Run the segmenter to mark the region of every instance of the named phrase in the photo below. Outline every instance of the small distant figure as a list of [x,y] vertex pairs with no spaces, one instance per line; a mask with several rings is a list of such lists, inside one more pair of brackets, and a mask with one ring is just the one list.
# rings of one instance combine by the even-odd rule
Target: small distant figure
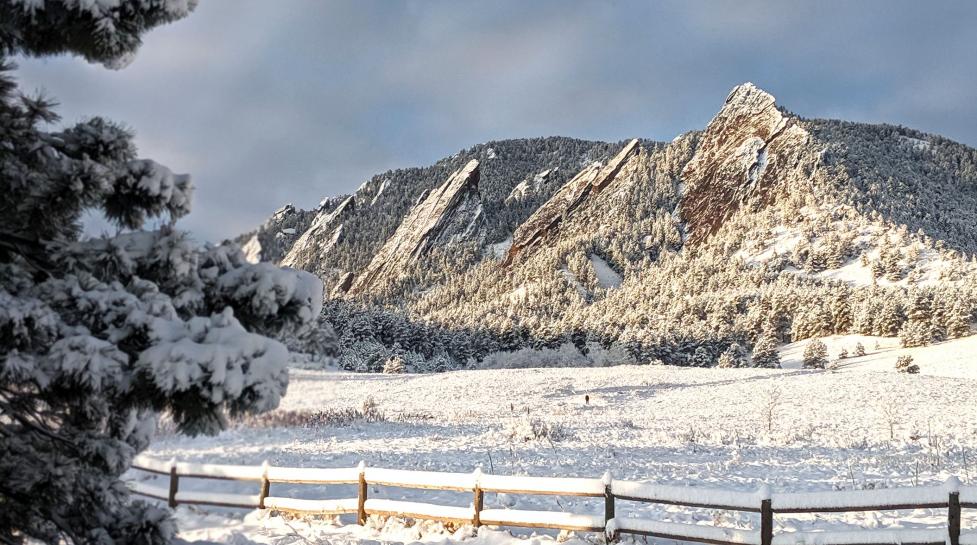
[[590,400],[589,394],[586,394],[585,397],[585,404],[588,405]]

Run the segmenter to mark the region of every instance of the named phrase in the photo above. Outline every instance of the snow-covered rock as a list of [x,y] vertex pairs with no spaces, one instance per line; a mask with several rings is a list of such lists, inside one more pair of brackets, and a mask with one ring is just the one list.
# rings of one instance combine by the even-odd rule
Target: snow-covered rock
[[815,163],[817,155],[804,146],[810,140],[807,131],[798,124],[796,118],[784,114],[778,109],[773,96],[750,83],[743,83],[732,90],[722,108],[709,124],[702,136],[694,156],[685,167],[682,176],[687,187],[681,203],[681,218],[686,226],[689,240],[693,244],[709,237],[741,205],[754,199],[767,203],[771,202],[782,184],[806,175],[802,165]]
[[607,188],[630,162],[637,157],[641,149],[638,140],[634,138],[606,165],[591,164],[563,186],[557,193],[538,209],[515,231],[512,238],[513,242],[507,253],[505,264],[510,266],[518,255],[526,252],[532,247],[559,231],[560,224],[578,208]]
[[281,262],[282,265],[313,271],[324,253],[328,252],[336,243],[342,235],[342,220],[356,210],[355,197],[350,196],[335,208],[327,211],[319,212],[308,228],[291,247]]
[[479,161],[473,160],[453,174],[440,186],[425,196],[405,217],[398,228],[375,255],[368,266],[360,273],[350,287],[348,294],[362,293],[372,287],[398,278],[404,269],[429,251],[433,246],[466,240],[477,240],[485,236],[481,199],[478,189],[479,173]]

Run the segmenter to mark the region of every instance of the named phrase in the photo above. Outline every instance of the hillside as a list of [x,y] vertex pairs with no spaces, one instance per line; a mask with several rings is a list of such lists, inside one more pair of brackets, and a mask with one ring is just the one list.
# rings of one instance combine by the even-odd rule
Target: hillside
[[[561,138],[501,141],[480,145],[423,169],[393,171],[369,180],[353,196],[328,199],[312,213],[286,207],[247,240],[263,257],[318,273],[333,293],[323,316],[339,337],[341,366],[356,370],[379,370],[390,356],[400,356],[411,370],[441,370],[466,366],[512,366],[560,352],[622,363],[647,362],[693,365],[776,366],[770,347],[820,336],[857,334],[896,337],[911,346],[969,335],[977,301],[977,237],[977,151],[943,138],[903,128],[800,118],[776,103],[774,97],[750,83],[735,87],[708,126],[665,143],[637,140],[612,145]],[[465,164],[479,175],[463,175]]]

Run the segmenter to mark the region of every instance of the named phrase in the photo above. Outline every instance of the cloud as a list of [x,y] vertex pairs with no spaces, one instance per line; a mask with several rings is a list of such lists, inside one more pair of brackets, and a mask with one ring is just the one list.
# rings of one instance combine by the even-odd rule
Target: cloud
[[859,121],[900,123],[977,145],[977,36],[969,27],[977,17],[977,3],[885,1],[677,1],[496,1],[323,2],[314,0],[280,2],[207,0],[189,18],[151,32],[133,65],[117,73],[70,58],[21,60],[20,79],[28,89],[43,87],[59,100],[66,122],[101,114],[134,127],[141,152],[183,172],[191,172],[198,187],[194,212],[182,222],[202,239],[221,239],[252,228],[284,202],[313,207],[322,196],[351,191],[369,176],[390,168],[427,164],[476,143],[498,138],[553,135],[612,140],[637,136],[666,140],[707,123],[731,87],[749,79],[773,93],[787,108],[809,117],[841,117]]

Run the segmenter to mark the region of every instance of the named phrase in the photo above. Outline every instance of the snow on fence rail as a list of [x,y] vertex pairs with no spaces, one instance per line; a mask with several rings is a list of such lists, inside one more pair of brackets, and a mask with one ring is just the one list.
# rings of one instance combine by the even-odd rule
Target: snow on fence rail
[[[169,476],[168,488],[135,481],[128,482],[132,493],[165,501],[170,505],[194,504],[263,509],[295,514],[333,515],[354,514],[362,526],[370,514],[486,525],[603,532],[612,540],[623,533],[716,545],[977,545],[977,531],[961,532],[961,508],[977,508],[977,486],[962,486],[954,476],[942,486],[804,493],[773,493],[765,485],[755,492],[653,484],[613,479],[609,472],[600,479],[527,477],[483,474],[479,469],[472,473],[451,473],[373,468],[361,463],[358,467],[326,469],[228,465],[180,463],[174,460],[164,462],[141,456],[133,460],[133,469]],[[947,509],[946,528],[800,532],[773,533],[774,514],[922,509]],[[615,516],[616,500],[760,513],[760,529],[748,530]],[[484,492],[535,495],[560,495],[604,498],[604,515],[529,510],[483,509]],[[471,492],[473,500],[467,507],[368,498],[368,484],[403,488]],[[299,499],[270,496],[272,483],[304,484],[357,484],[357,498],[322,500]],[[194,478],[259,482],[258,495],[179,491],[180,478]]]

